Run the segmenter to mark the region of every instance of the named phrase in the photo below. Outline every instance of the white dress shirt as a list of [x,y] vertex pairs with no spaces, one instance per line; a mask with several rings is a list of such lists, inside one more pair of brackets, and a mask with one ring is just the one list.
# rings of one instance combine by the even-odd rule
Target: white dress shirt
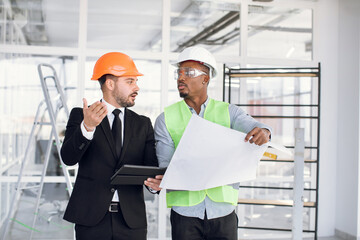
[[[108,103],[103,99],[101,101],[105,103],[108,111],[107,116],[109,123],[110,129],[112,129],[113,122],[115,117],[113,113],[112,112],[117,108]],[[80,126],[83,136],[89,140],[92,140],[93,138],[94,133],[96,129],[95,127],[93,130],[94,131],[89,131],[89,132],[85,129],[84,122],[83,120]],[[125,111],[124,113],[125,108],[123,107],[119,108],[118,108],[121,112],[120,111],[119,117],[121,121],[122,127],[122,142],[123,144],[124,130],[124,119]],[[118,202],[119,200],[117,191],[115,191],[112,201],[114,202]]]

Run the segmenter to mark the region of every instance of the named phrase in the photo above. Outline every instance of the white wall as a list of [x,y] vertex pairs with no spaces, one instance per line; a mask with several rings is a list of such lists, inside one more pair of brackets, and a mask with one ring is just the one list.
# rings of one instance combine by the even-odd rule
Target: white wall
[[359,236],[359,215],[358,211],[359,191],[359,109],[359,41],[360,0],[339,0],[339,14],[338,61],[338,92],[337,96],[338,102],[338,125],[337,130],[338,134],[336,140],[338,145],[337,150],[336,181],[336,229],[344,233],[354,236]]
[[335,230],[356,237],[360,236],[360,204],[359,163],[360,103],[359,95],[360,89],[359,79],[360,33],[360,0],[319,0],[315,22],[320,32],[315,32],[315,59],[320,61],[322,65],[321,118],[320,172],[318,236],[333,236]]
[[[358,227],[357,236],[359,236],[360,232],[359,234],[360,228],[360,221],[358,221]],[[360,201],[358,201],[358,216],[360,216]],[[359,79],[360,77],[360,61],[358,62],[359,66],[358,64],[358,69]],[[358,190],[358,199],[360,199],[360,192],[359,187],[360,189],[360,185],[359,183]],[[360,157],[360,144],[359,142],[358,150],[358,154]],[[359,34],[360,32],[360,25],[359,23],[358,28]],[[359,126],[358,133],[360,137],[360,128]],[[358,90],[360,96],[360,83],[359,85],[359,89]],[[360,36],[359,38],[359,44],[358,42],[359,46],[360,46]],[[360,57],[360,47],[359,48],[359,52],[358,53]],[[358,116],[360,120],[360,110],[359,112],[359,114]],[[358,103],[360,106],[360,97],[359,98],[359,103]],[[359,171],[360,173],[360,170],[358,170]]]
[[338,9],[338,0],[321,0],[316,8],[314,28],[319,30],[314,32],[314,59],[321,62],[321,90],[320,137],[321,141],[320,146],[320,155],[319,192],[318,236],[332,236],[335,232],[335,219],[336,195],[336,172],[337,150],[337,126],[338,122],[337,118],[338,112],[337,92],[338,86],[337,78],[338,72],[337,68],[338,64]]

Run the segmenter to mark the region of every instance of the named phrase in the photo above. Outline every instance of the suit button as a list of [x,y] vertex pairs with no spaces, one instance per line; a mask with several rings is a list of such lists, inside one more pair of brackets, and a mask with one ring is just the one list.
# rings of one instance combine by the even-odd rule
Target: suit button
[[81,150],[85,147],[85,143],[83,143],[79,146],[79,150]]
[[111,192],[114,193],[115,191],[115,189],[113,188],[111,188]]

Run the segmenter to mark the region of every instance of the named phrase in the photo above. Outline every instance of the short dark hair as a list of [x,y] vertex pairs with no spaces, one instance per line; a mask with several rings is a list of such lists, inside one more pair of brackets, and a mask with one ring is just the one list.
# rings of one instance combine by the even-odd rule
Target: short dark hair
[[117,78],[117,77],[111,74],[105,74],[101,76],[98,80],[99,83],[101,88],[101,90],[103,86],[107,79],[109,78],[113,80],[116,80]]
[[98,80],[99,83],[101,88],[102,88],[103,84],[106,82],[107,76],[108,75],[110,74],[105,74],[101,76]]

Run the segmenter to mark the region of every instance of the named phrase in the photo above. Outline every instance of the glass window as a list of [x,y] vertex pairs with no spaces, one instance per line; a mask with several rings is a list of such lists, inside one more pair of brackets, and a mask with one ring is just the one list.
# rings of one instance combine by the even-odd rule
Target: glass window
[[177,87],[177,81],[174,76],[174,71],[178,68],[171,64],[169,64],[169,68],[168,83],[168,105],[170,105],[176,102],[181,100]]
[[[13,147],[3,148],[4,160],[7,163],[13,161],[24,152],[33,123],[38,109],[39,109],[39,117],[38,121],[49,121],[48,115],[45,111],[45,103],[41,104],[44,99],[44,96],[38,71],[38,65],[42,63],[50,64],[55,69],[60,85],[66,89],[66,82],[68,78],[72,78],[77,73],[71,67],[74,63],[72,60],[61,57],[41,57],[28,55],[2,54],[0,62],[0,71],[3,75],[0,80],[1,112],[0,127],[1,141]],[[47,76],[53,76],[53,72],[44,69],[43,76],[46,76],[46,82],[48,85],[48,91],[53,101],[58,94],[53,79]],[[50,126],[42,126],[41,131],[37,129],[36,146],[38,146],[43,139],[48,139],[50,134]],[[66,118],[65,112],[62,110],[58,113],[59,131],[64,130]],[[34,159],[35,153],[34,156],[28,154],[32,160],[31,163],[35,163]],[[64,91],[66,97],[68,91]],[[31,153],[35,149],[30,149]],[[29,164],[30,167],[35,165]]]
[[254,57],[277,58],[307,60],[312,60],[312,9],[307,9],[287,8],[267,6],[249,5],[248,24],[248,56]]
[[132,50],[161,51],[162,21],[162,1],[155,0],[137,1],[115,0],[110,0],[94,1],[88,1],[88,20],[87,47],[92,48],[112,48]]
[[[44,63],[52,65],[55,69],[60,83],[66,91],[67,83],[70,82],[76,81],[77,75],[76,60],[72,57],[61,56],[43,57],[20,54],[2,54],[0,60],[0,71],[2,76],[0,79],[1,112],[0,113],[3,117],[16,118],[24,118],[32,121],[38,105],[44,98],[42,90],[38,70],[38,65]],[[53,96],[54,84],[49,80],[49,89],[51,96]],[[52,72],[44,71],[44,77]]]
[[[49,184],[45,184],[41,198],[41,202],[38,213],[34,214],[37,191],[35,185],[41,175],[51,128],[47,125],[36,125],[35,135],[30,139],[29,135],[33,125],[38,108],[40,109],[38,121],[45,122],[49,121],[48,115],[45,111],[45,104],[41,104],[44,98],[37,66],[44,63],[53,66],[61,86],[66,89],[67,80],[76,78],[76,59],[64,56],[41,57],[33,55],[19,54],[0,54],[0,94],[1,98],[0,105],[0,153],[1,176],[14,176],[20,173],[17,163],[23,160],[25,150],[27,150],[27,163],[24,169],[24,173],[28,179],[24,183],[24,189],[17,205],[18,214],[13,219],[18,225],[11,230],[11,236],[19,236],[30,229],[33,217],[38,218],[34,233],[35,237],[48,238],[55,235],[65,238],[73,236],[73,226],[62,219],[63,214],[68,198],[65,185],[60,183],[64,181],[59,163],[58,153],[54,145],[50,142],[52,147],[49,157],[49,162],[46,173],[49,176],[56,178],[59,183]],[[8,183],[6,179],[0,186],[1,196],[0,201],[2,221],[10,206],[15,185],[11,178]],[[52,77],[54,73],[48,69],[43,69],[43,74],[48,84],[48,91],[51,98],[58,94]],[[66,118],[62,118],[65,111],[61,110],[58,117],[58,130],[61,139],[61,132],[64,128]],[[49,225],[38,224],[45,220]],[[30,148],[25,149],[31,139]],[[36,175],[36,179],[28,180]]]
[[7,19],[1,23],[1,41],[5,44],[28,45],[47,46],[78,47],[79,14],[79,1],[63,0],[65,1],[47,0],[40,1],[38,0],[30,0],[28,1],[10,1],[10,6],[5,5],[3,0],[1,3],[1,12],[4,14],[2,19]]
[[139,114],[144,115],[150,118],[153,124],[154,124],[157,117],[162,111],[160,108],[161,96],[160,92],[161,86],[161,65],[160,61],[135,60],[135,63],[140,72],[144,74],[144,76],[139,77],[138,85],[140,89],[139,94],[136,99],[136,103],[133,110]]
[[[235,104],[246,104],[249,106],[241,106],[246,112],[255,117],[260,121],[272,127],[277,136],[282,136],[277,141],[282,144],[292,146],[294,143],[294,129],[297,127],[305,128],[305,140],[307,145],[312,146],[317,146],[317,139],[313,137],[317,127],[318,107],[315,106],[318,104],[318,83],[317,78],[303,76],[299,77],[289,76],[281,77],[277,76],[273,77],[268,76],[266,77],[260,75],[263,73],[272,72],[265,67],[261,70],[256,70],[242,71],[242,73],[251,72],[257,72],[258,76],[237,77],[234,73],[231,82],[225,82],[225,100]],[[280,118],[273,118],[276,116],[283,116]],[[264,104],[273,106],[260,106]],[[298,70],[302,72],[307,70]],[[252,105],[260,105],[258,106],[250,106]]]
[[[293,212],[292,207],[275,206],[247,205],[240,205],[238,208],[238,214],[240,231],[239,232],[240,236],[245,236],[249,239],[255,239],[261,237],[261,239],[287,239],[289,232],[283,231],[279,231],[248,229],[243,229],[240,227],[247,227],[281,229],[292,229],[292,214]],[[313,224],[310,224],[310,216],[314,213],[315,209],[311,208],[304,208],[303,213],[303,230],[314,230]],[[304,237],[313,237],[313,234],[303,233]],[[273,238],[275,234],[278,238]],[[270,193],[272,191],[266,191]]]

